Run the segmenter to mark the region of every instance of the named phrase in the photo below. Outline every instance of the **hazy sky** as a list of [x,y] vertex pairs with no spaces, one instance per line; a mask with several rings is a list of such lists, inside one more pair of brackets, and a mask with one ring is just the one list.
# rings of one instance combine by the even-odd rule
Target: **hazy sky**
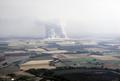
[[[41,29],[42,28],[31,23],[33,23],[35,19],[40,20],[48,21],[51,20],[60,20],[65,27],[67,33],[76,35],[79,34],[95,34],[93,33],[102,34],[115,34],[120,35],[120,0],[0,0],[0,36],[18,36],[39,36],[39,32],[41,32]],[[14,24],[15,22],[15,26]]]

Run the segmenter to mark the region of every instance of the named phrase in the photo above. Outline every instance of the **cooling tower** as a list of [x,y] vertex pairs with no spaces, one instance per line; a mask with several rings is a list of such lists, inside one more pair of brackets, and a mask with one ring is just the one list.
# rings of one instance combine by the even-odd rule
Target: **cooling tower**
[[64,30],[60,24],[47,24],[46,27],[46,38],[51,39],[55,39],[58,38],[56,39],[61,38],[67,38],[65,30]]

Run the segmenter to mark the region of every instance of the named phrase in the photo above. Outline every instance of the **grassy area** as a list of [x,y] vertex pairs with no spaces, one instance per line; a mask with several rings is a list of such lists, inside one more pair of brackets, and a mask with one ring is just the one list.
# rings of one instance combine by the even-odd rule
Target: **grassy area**
[[97,60],[94,58],[88,57],[90,58],[83,58],[73,59],[74,61],[85,62],[93,62]]

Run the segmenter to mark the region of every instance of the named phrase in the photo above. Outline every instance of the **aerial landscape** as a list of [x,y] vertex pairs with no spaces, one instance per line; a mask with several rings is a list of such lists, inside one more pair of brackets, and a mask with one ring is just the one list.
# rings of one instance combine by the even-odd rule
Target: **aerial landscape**
[[69,0],[65,0],[67,1],[61,0],[50,0],[52,1],[47,0],[43,1],[44,0],[35,0],[37,1],[31,0],[25,0],[27,1],[21,0],[22,1],[16,0],[10,0],[12,1],[6,0],[0,0],[0,59],[0,81],[120,81],[120,25],[119,23],[120,19],[119,12],[120,14],[119,5],[120,1],[116,0],[115,1],[111,0],[100,1],[92,0]]
[[[22,38],[18,38],[8,39],[2,38],[0,42],[0,73],[1,75],[5,75],[13,73],[19,74],[20,73],[32,69],[52,69],[64,67],[73,68],[98,68],[111,69],[116,70],[120,68],[120,40],[111,38],[101,39],[102,38],[94,39],[83,38],[77,39],[69,38],[60,26],[54,25],[53,26],[53,27],[46,28],[46,34],[45,38],[38,39],[32,38],[26,39]],[[120,75],[119,71],[117,74],[119,74]],[[22,74],[25,75],[25,73]]]

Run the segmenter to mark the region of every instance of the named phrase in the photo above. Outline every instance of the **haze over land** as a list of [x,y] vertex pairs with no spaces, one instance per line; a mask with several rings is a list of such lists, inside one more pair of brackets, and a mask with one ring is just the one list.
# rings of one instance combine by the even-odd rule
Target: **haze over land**
[[60,23],[62,23],[69,37],[70,36],[77,36],[92,35],[97,36],[101,35],[102,36],[107,35],[119,36],[120,34],[120,22],[119,24],[120,18],[120,1],[118,0],[0,0],[0,37],[7,37],[11,36],[20,37],[24,36],[25,37],[38,37],[43,36],[44,28],[45,27],[41,24],[45,23],[53,21],[53,22],[60,21]]

